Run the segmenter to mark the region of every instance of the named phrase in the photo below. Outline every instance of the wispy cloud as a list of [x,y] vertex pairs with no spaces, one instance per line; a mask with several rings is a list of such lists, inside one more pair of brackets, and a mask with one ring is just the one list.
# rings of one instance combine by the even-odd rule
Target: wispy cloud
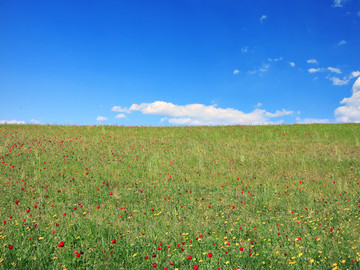
[[342,40],[340,41],[339,41],[337,45],[340,46],[345,45],[347,43],[346,40]]
[[343,4],[344,0],[334,0],[333,3],[332,7],[343,7]]
[[11,120],[0,120],[0,124],[25,124],[25,121]]
[[333,83],[333,85],[340,86],[348,84],[351,79],[355,78],[360,76],[360,71],[354,71],[349,74],[350,75],[345,76],[341,79],[336,77],[331,77],[327,79],[330,79]]
[[30,122],[32,124],[37,124],[37,125],[41,124],[41,121],[35,119],[31,119]]
[[306,63],[313,64],[318,64],[318,61],[315,59],[310,59],[306,61],[308,62]]
[[245,46],[241,47],[241,52],[243,53],[247,53],[249,48],[247,47],[249,46]]
[[283,60],[283,57],[278,57],[280,58],[275,58],[271,59],[273,58],[268,58],[268,61],[273,62],[277,62]]
[[289,62],[289,64],[291,67],[295,67],[295,63],[293,62]]
[[262,23],[266,20],[267,20],[268,16],[267,18],[267,15],[262,15],[259,20],[260,20],[261,24]]
[[344,106],[338,107],[334,112],[337,121],[340,122],[353,122],[360,123],[360,76],[355,82],[352,88],[352,96],[348,98],[344,98],[340,103],[340,104],[344,104]]
[[238,69],[234,69],[233,74],[238,74],[240,71]]
[[99,116],[95,119],[98,121],[107,121],[108,119],[107,118],[102,116]]
[[238,124],[268,124],[272,123],[271,118],[278,118],[284,116],[292,115],[294,111],[282,110],[278,110],[273,113],[257,108],[253,111],[249,113],[245,113],[239,110],[231,108],[219,108],[215,105],[192,104],[184,105],[177,105],[172,103],[161,101],[156,101],[152,103],[132,104],[129,110],[134,111],[139,111],[144,114],[158,115],[162,115],[162,121],[166,121],[172,124],[204,125],[215,125]]
[[308,72],[311,73],[316,73],[321,71],[321,69],[319,68],[312,68],[308,69]]
[[358,11],[357,14],[360,18],[360,11]]
[[341,74],[342,73],[340,69],[332,67],[329,67],[326,69],[334,73]]
[[297,123],[300,124],[305,124],[322,123],[330,123],[330,120],[328,119],[309,118],[306,118],[302,119],[299,117],[297,117],[296,120]]
[[249,74],[262,73],[260,74],[267,72],[269,70],[270,66],[268,63],[263,63],[260,67],[254,70],[246,72]]
[[333,83],[333,85],[340,86],[345,85],[350,81],[347,79],[342,79],[335,77],[331,77],[330,79]]

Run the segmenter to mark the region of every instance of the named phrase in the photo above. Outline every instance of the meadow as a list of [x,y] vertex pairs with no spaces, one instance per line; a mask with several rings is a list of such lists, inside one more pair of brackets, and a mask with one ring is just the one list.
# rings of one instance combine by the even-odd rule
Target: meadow
[[360,269],[360,124],[314,124],[308,125],[234,126],[200,127],[133,127],[99,126],[5,125],[0,125],[0,223],[0,269],[311,269]]

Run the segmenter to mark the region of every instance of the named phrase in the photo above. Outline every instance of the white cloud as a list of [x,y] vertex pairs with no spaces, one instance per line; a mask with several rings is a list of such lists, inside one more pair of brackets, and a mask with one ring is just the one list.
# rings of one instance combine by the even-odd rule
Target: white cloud
[[360,123],[360,76],[355,82],[352,88],[352,96],[348,98],[344,98],[340,103],[345,105],[344,106],[338,107],[335,111],[334,113],[337,121],[340,122],[353,122]]
[[161,101],[156,101],[151,103],[134,104],[128,109],[132,111],[139,111],[144,114],[160,115],[163,116],[162,121],[167,121],[172,124],[206,125],[215,125],[238,124],[271,124],[271,118],[275,118],[292,114],[294,112],[285,110],[277,111],[274,113],[267,112],[264,110],[256,108],[253,112],[247,113],[231,108],[219,108],[214,105],[193,104],[183,105],[176,105],[172,103]]
[[287,111],[284,109],[280,111],[278,110],[274,113],[266,112],[265,115],[270,118],[277,117],[279,117],[293,114],[293,112],[291,111]]
[[25,124],[25,121],[11,120],[0,120],[0,124]]
[[41,124],[41,121],[33,119],[31,119],[30,122],[32,124],[37,124],[37,125]]
[[357,14],[360,18],[360,11],[358,11]]
[[310,59],[306,61],[308,62],[306,63],[313,64],[318,64],[318,61],[315,59]]
[[113,106],[111,110],[115,112],[117,112],[130,113],[129,109],[125,107],[117,106]]
[[337,46],[338,44],[338,46],[345,45],[347,42],[344,40],[340,40],[342,41],[338,42]]
[[116,118],[126,118],[126,115],[124,114],[119,114],[114,117]]
[[240,71],[238,69],[234,69],[233,74],[238,74]]
[[355,78],[360,76],[360,71],[354,71],[349,74],[350,75],[344,76],[342,79],[335,77],[328,78],[333,82],[333,85],[335,85],[339,86],[348,84],[351,79]]
[[307,72],[314,73],[319,72],[322,70],[319,68],[311,68],[307,70],[309,71]]
[[293,62],[289,62],[289,64],[291,67],[295,67],[295,63]]
[[334,0],[333,3],[333,5],[331,6],[336,7],[343,7],[342,2],[344,1],[342,0]]
[[107,118],[102,116],[99,116],[95,119],[98,121],[107,121],[108,119]]
[[328,70],[335,73],[340,74],[342,73],[340,69],[332,67],[328,67],[327,70]]
[[349,78],[350,76],[350,80],[352,78],[359,77],[360,75],[360,71],[354,71],[350,74]]
[[241,49],[242,54],[243,53],[247,53],[248,51],[248,46],[243,46]]
[[267,15],[262,15],[259,20],[260,20],[261,24],[262,23],[267,19]]
[[260,108],[262,105],[263,104],[259,102],[256,106],[256,107]]
[[322,123],[330,123],[330,120],[328,119],[324,119],[308,118],[302,119],[299,117],[297,117],[296,120],[298,124],[305,124]]
[[331,77],[330,79],[333,83],[333,85],[341,86],[342,85],[346,85],[349,81],[350,80],[344,79],[340,79],[336,77]]

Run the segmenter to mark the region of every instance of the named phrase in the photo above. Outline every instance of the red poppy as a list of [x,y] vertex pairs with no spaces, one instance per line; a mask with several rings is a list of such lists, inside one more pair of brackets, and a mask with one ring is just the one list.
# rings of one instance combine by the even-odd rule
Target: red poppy
[[210,258],[214,255],[212,253],[208,253],[208,257]]
[[19,200],[17,200],[16,199],[15,204],[18,204],[19,202]]
[[13,245],[9,245],[9,249],[13,249]]
[[116,244],[116,239],[112,239],[112,243],[115,244]]
[[63,247],[65,243],[63,242],[65,241],[63,241],[59,243],[58,246],[59,247]]
[[192,256],[188,256],[188,260],[191,260],[192,258]]
[[197,270],[199,267],[198,265],[194,265],[193,269]]

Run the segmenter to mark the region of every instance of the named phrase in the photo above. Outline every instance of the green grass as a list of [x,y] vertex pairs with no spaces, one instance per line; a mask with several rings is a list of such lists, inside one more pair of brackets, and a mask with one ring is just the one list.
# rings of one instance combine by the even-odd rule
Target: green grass
[[[0,203],[0,269],[153,269],[153,264],[159,269],[194,269],[196,265],[201,269],[333,269],[360,269],[359,227],[360,219],[360,124],[318,125],[307,125],[196,127],[148,127],[0,125]],[[63,241],[64,247],[58,246]]]

